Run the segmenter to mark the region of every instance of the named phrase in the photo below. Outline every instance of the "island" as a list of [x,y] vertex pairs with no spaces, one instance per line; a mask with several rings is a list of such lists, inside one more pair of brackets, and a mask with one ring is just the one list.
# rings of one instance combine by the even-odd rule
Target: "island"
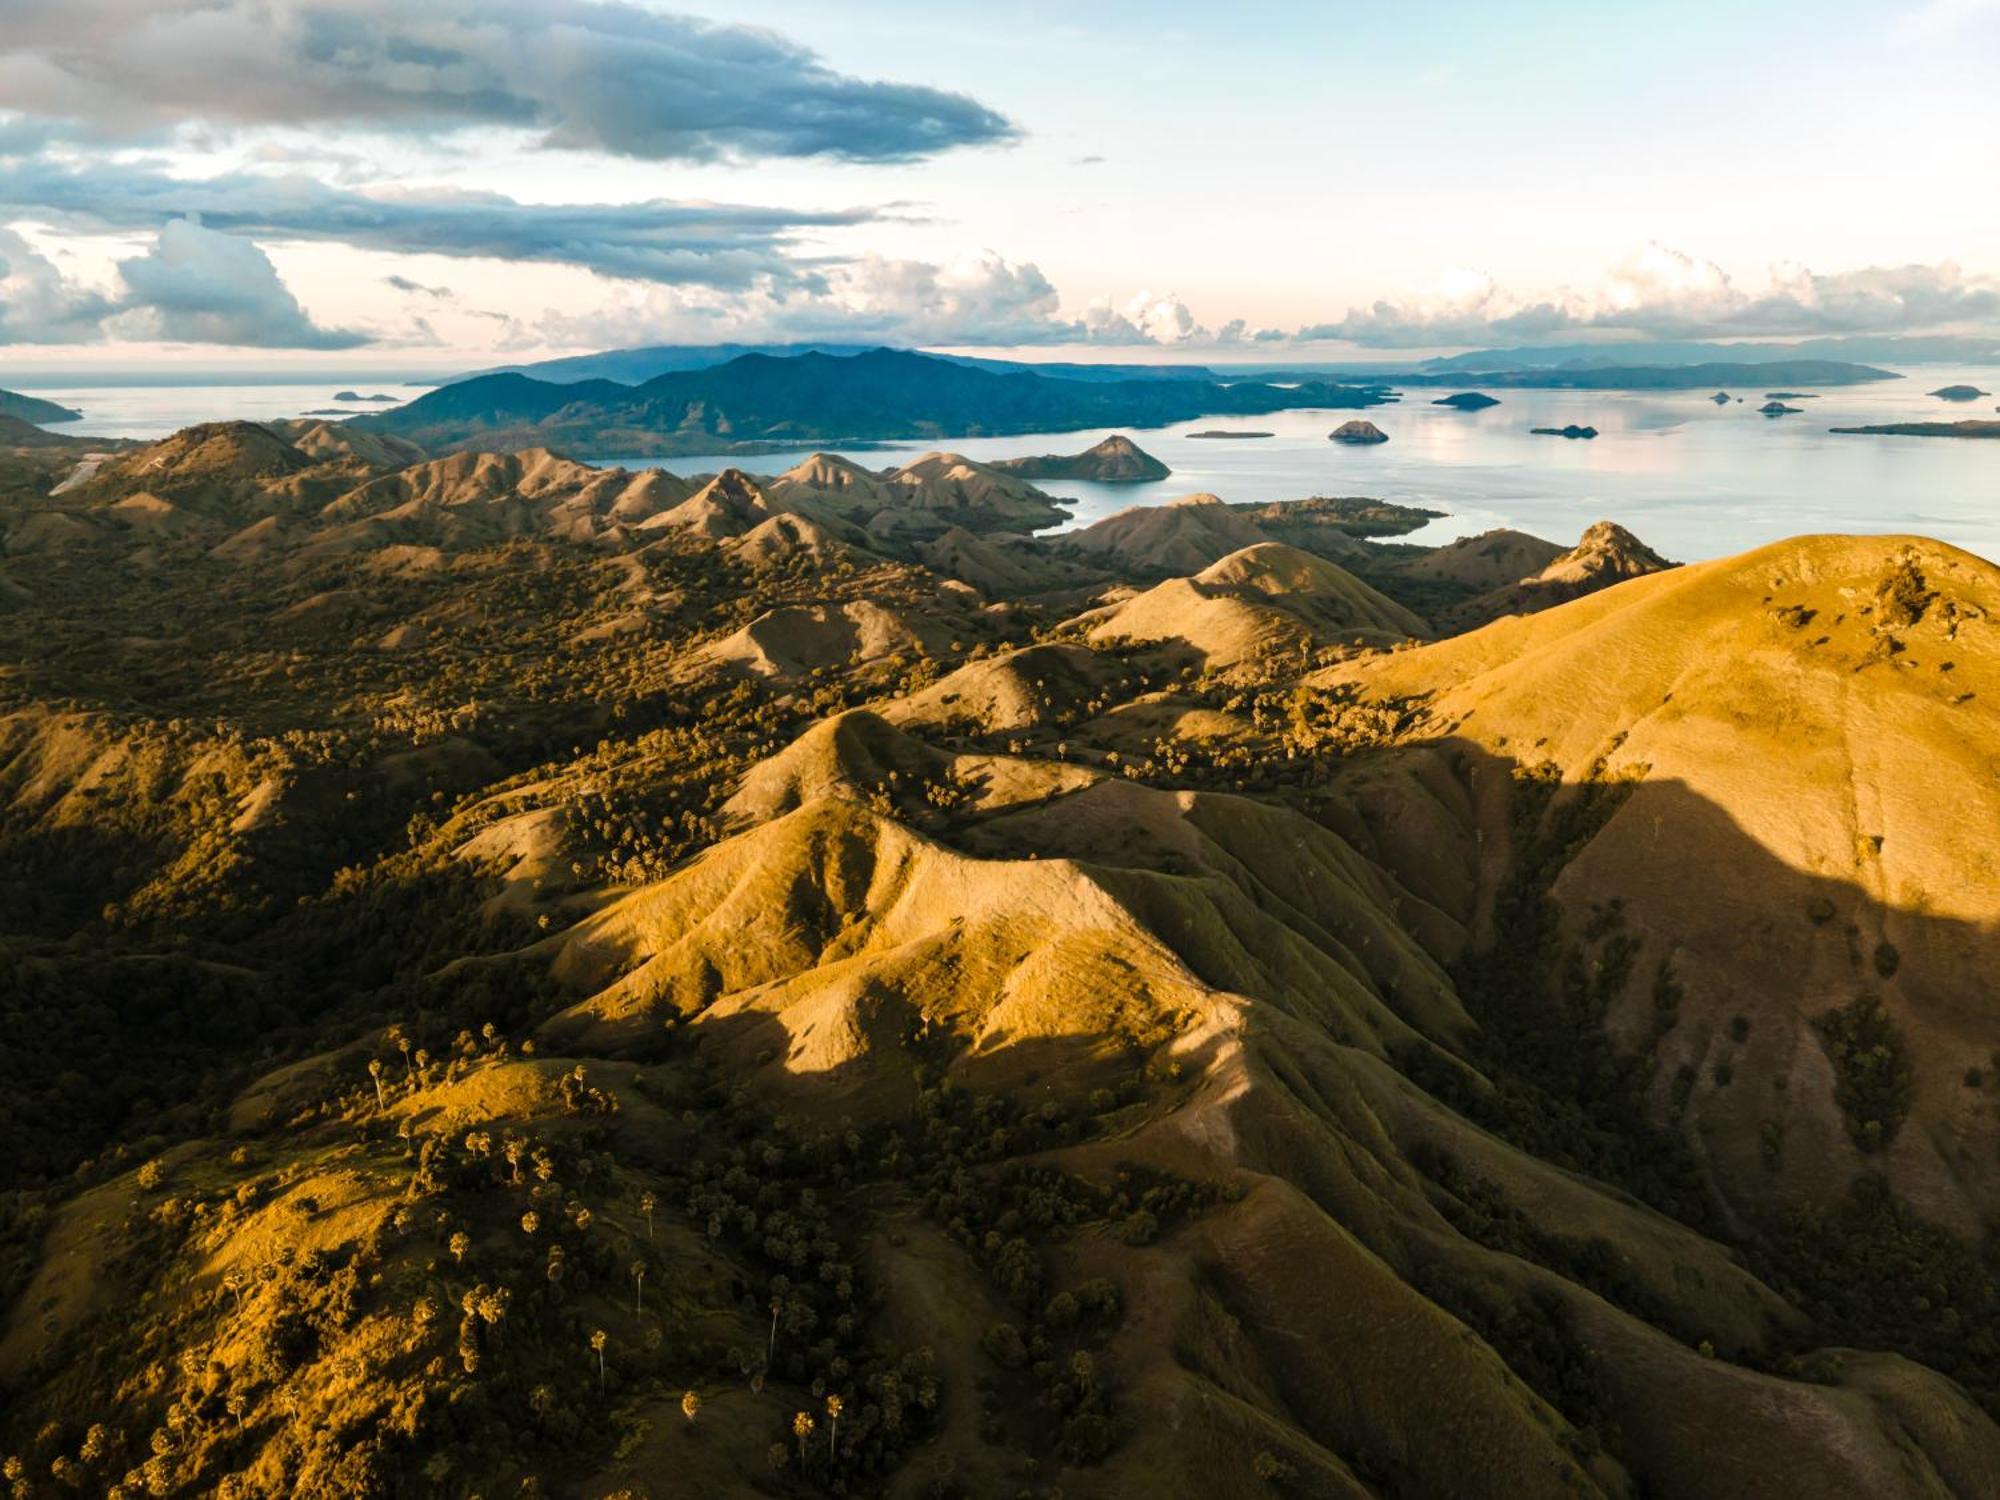
[[1725,391],[1718,391],[1709,398],[1713,403],[1719,406],[1730,404],[1732,397]]
[[[1660,366],[1572,366],[1484,370],[1476,376],[1486,389],[1675,390],[1778,387],[1830,387],[1902,379],[1896,371],[1843,361],[1812,359],[1792,359],[1754,362],[1713,361],[1692,365]],[[1399,372],[1395,383],[1401,387],[1459,385],[1466,378],[1463,370]]]
[[1450,407],[1462,411],[1477,411],[1500,404],[1497,399],[1479,392],[1463,392],[1435,400],[1430,404]]
[[1797,414],[1803,409],[1787,405],[1781,401],[1773,399],[1767,402],[1758,409],[1761,414],[1773,418],[1787,414]]
[[1328,435],[1331,441],[1351,445],[1372,445],[1388,442],[1388,435],[1373,423],[1365,420],[1353,420],[1343,424]]
[[0,415],[39,425],[44,425],[81,420],[82,413],[50,401],[0,389]]
[[880,348],[848,358],[809,353],[787,358],[748,354],[713,368],[664,374],[636,387],[598,379],[561,385],[512,374],[485,376],[442,387],[407,403],[349,418],[351,429],[409,439],[438,453],[463,450],[512,451],[538,447],[629,457],[760,453],[816,445],[834,447],[874,442],[1167,426],[1208,418],[1248,417],[1295,409],[1365,409],[1390,401],[1382,386],[1316,380],[1280,386],[1262,380],[1128,379],[1099,381],[989,372],[925,354]]
[[1274,432],[1265,431],[1210,429],[1184,434],[1189,439],[1222,440],[1240,440],[1269,438],[1275,436]]
[[1792,391],[1771,391],[1766,393],[1767,400],[1778,401],[1805,399],[1818,399],[1817,393]]
[[351,404],[358,403],[396,404],[401,398],[385,394],[362,395],[350,390],[337,392],[332,399],[334,402]]
[[1593,439],[1599,435],[1595,426],[1570,424],[1559,428],[1553,427],[1541,427],[1530,429],[1532,435],[1550,435],[1570,439]]
[[1926,394],[1946,401],[1961,402],[1974,400],[1992,393],[1969,384],[1953,384],[1938,389]]
[[988,467],[1025,479],[1070,479],[1112,483],[1134,483],[1163,480],[1171,474],[1170,468],[1122,435],[1112,434],[1079,455],[1043,455],[989,462]]
[[1909,422],[1830,428],[1831,432],[1838,434],[1858,434],[1985,439],[2000,439],[2000,420],[1982,419],[1967,419],[1954,422]]

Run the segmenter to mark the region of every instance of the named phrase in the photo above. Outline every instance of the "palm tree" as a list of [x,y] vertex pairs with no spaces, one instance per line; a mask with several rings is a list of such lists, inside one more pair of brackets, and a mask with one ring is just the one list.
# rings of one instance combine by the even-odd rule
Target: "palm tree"
[[461,1264],[471,1244],[469,1236],[463,1231],[457,1231],[450,1237],[449,1248],[455,1262]]
[[382,1079],[384,1069],[380,1059],[371,1059],[368,1066],[368,1071],[374,1083],[378,1097],[378,1110],[386,1110],[386,1101]]
[[603,1388],[606,1380],[605,1349],[608,1339],[606,1332],[601,1328],[593,1331],[589,1340],[590,1348],[598,1354],[600,1370],[600,1387]]
[[826,1410],[829,1417],[829,1455],[830,1463],[834,1458],[837,1446],[837,1429],[838,1419],[842,1412],[844,1403],[838,1394],[829,1394],[826,1399]]
[[640,1259],[634,1259],[631,1268],[637,1290],[635,1298],[635,1312],[643,1314],[643,1282],[647,1269],[645,1262]]
[[783,1306],[782,1300],[774,1296],[771,1301],[770,1306],[772,1317],[769,1342],[767,1353],[767,1366],[774,1362],[775,1348],[775,1341],[779,1319]]
[[399,1049],[403,1056],[406,1064],[406,1074],[412,1071],[411,1064],[412,1043],[402,1027],[398,1024],[392,1024],[385,1032],[384,1039],[388,1044]]
[[525,1233],[532,1237],[538,1231],[540,1220],[538,1213],[533,1210],[527,1210],[522,1216],[520,1222],[521,1227]]
[[795,1415],[793,1429],[799,1444],[801,1467],[805,1464],[807,1455],[806,1444],[816,1425],[811,1414],[801,1410]]
[[695,1391],[691,1389],[684,1393],[681,1403],[681,1408],[687,1420],[691,1423],[695,1421],[702,1404],[701,1396]]
[[651,1191],[644,1192],[639,1201],[639,1206],[647,1221],[649,1243],[653,1238],[653,1214],[657,1205],[655,1197]]

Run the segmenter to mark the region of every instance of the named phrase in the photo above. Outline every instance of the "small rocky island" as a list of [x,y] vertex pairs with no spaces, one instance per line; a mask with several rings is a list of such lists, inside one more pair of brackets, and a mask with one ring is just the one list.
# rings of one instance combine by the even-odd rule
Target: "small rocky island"
[[1431,404],[1450,407],[1462,411],[1473,411],[1485,409],[1500,404],[1497,399],[1479,392],[1462,392],[1435,400]]
[[2000,420],[1982,419],[1967,419],[1954,422],[1910,422],[1831,428],[1831,432],[1838,434],[1855,434],[1985,439],[2000,439]]
[[381,394],[362,395],[349,389],[334,394],[333,401],[338,403],[357,404],[396,404],[401,399],[393,395]]
[[1729,405],[1733,398],[1725,391],[1718,391],[1709,399],[1718,406]]
[[1790,391],[1772,391],[1766,393],[1767,400],[1775,402],[1803,399],[1817,399],[1817,393]]
[[1240,440],[1269,438],[1276,435],[1272,432],[1266,431],[1211,429],[1187,433],[1186,437],[1193,439],[1218,440]]
[[1788,405],[1779,400],[1773,399],[1768,401],[1758,409],[1765,416],[1774,418],[1782,415],[1799,413],[1803,409]]
[[1372,445],[1388,442],[1388,435],[1373,423],[1366,420],[1352,420],[1343,424],[1328,435],[1331,441],[1352,445]]
[[1929,392],[1931,396],[1948,401],[1959,402],[1975,400],[1991,393],[1969,384],[1954,384]]
[[1078,455],[1043,455],[990,462],[989,467],[1025,479],[1070,479],[1112,483],[1133,483],[1163,480],[1171,475],[1171,469],[1121,434],[1113,434]]
[[1599,434],[1595,427],[1588,425],[1569,424],[1562,427],[1539,427],[1530,430],[1532,435],[1549,435],[1575,440],[1595,439]]

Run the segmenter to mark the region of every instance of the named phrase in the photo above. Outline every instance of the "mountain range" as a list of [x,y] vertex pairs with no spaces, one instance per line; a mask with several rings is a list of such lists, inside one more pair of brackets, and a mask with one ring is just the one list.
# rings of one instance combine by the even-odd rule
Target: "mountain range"
[[1241,505],[1203,494],[1039,536],[1062,509],[1027,478],[944,451],[884,470],[814,453],[776,477],[595,468],[540,448],[435,455],[367,422],[207,423],[153,444],[0,444],[0,1471],[18,1494],[1139,1495],[1390,1497],[1985,1497],[2000,1467],[2000,1281],[1987,1239],[2000,1202],[2000,885],[1989,843],[2000,809],[2000,570],[1920,536],[1810,536],[1676,567],[1615,523],[1560,539],[1497,531],[1432,548],[1402,540],[1436,513],[1356,496]]

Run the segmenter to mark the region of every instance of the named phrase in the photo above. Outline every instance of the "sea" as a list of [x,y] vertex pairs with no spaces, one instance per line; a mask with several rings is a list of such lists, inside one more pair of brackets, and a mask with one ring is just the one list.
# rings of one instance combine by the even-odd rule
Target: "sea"
[[[1233,502],[1362,495],[1444,512],[1408,539],[1436,544],[1504,525],[1567,544],[1597,519],[1615,519],[1667,556],[1691,562],[1806,532],[1919,533],[2000,561],[2000,441],[1832,434],[1831,427],[1904,421],[2000,417],[2000,370],[1912,366],[1892,380],[1828,389],[1787,401],[1798,414],[1765,417],[1765,390],[1732,390],[1729,404],[1715,404],[1712,392],[1492,391],[1501,404],[1472,413],[1432,404],[1446,389],[1406,388],[1399,403],[1363,411],[1290,411],[1252,418],[1204,419],[1160,429],[1121,429],[1174,471],[1164,482],[1116,485],[1049,479],[1040,486],[1073,507],[1068,526],[1081,526],[1133,505],[1154,505],[1203,491]],[[86,419],[58,430],[83,435],[151,438],[194,422],[227,418],[267,420],[336,407],[328,385],[191,386],[34,388],[31,392],[82,410]],[[1081,451],[1111,429],[832,448],[870,467],[884,468],[942,448],[976,460]],[[777,473],[801,455],[692,455],[659,460],[578,454],[589,462],[705,474],[733,464],[755,474]],[[1387,443],[1358,448],[1328,441],[1331,429],[1358,416],[1388,433]],[[1966,383],[1997,394],[1957,404],[1926,393]],[[1531,428],[1595,426],[1594,440],[1534,435]],[[1269,432],[1269,437],[1218,441],[1190,434],[1213,429]],[[411,387],[373,385],[355,389],[414,398]]]

